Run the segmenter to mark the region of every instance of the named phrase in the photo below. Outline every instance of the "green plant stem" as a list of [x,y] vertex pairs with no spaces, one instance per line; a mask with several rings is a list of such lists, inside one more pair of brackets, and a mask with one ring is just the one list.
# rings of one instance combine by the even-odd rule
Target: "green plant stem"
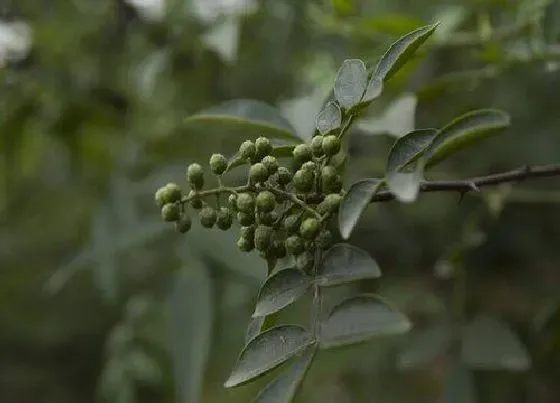
[[[311,313],[310,317],[311,325],[310,323],[311,332],[317,340],[318,337],[318,333],[320,330],[320,323],[322,315],[322,311],[323,299],[321,287],[317,284],[313,284],[312,288],[313,294]],[[317,248],[315,251],[315,257],[313,269],[312,276],[315,277],[319,274],[319,269],[321,262],[322,254],[321,249]]]
[[316,211],[308,206],[305,202],[294,195],[294,194],[287,192],[281,190],[268,185],[266,189],[275,194],[283,197],[288,200],[289,200],[298,205],[304,210],[312,214],[317,218],[320,219],[321,215]]
[[[236,194],[239,192],[243,192],[251,189],[250,185],[242,185],[244,186],[232,187],[225,187],[221,186],[217,188],[197,192],[195,196],[202,197],[214,195],[218,195],[222,193],[230,193]],[[184,196],[181,201],[182,203],[186,203],[190,201],[193,197]]]

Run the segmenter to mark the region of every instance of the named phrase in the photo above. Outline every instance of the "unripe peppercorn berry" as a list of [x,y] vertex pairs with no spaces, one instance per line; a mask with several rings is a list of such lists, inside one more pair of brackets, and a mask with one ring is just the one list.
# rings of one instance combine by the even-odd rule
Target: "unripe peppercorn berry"
[[171,222],[178,221],[180,218],[180,208],[178,204],[174,203],[167,203],[162,206],[161,213],[162,217],[164,221]]
[[291,172],[290,172],[288,168],[282,166],[278,168],[278,183],[283,186],[287,185],[291,182],[292,178]]
[[329,230],[325,229],[324,228],[317,236],[315,240],[316,246],[324,250],[328,248],[332,245],[333,241],[333,237],[331,232]]
[[165,203],[164,197],[163,197],[165,189],[164,187],[160,187],[155,193],[154,197],[156,204],[160,209]]
[[232,194],[229,195],[228,200],[228,204],[229,208],[233,210],[233,211],[237,211],[237,195],[232,193]]
[[225,156],[221,154],[213,154],[210,159],[209,162],[210,167],[212,172],[216,175],[221,175],[226,171],[228,164],[228,162]]
[[254,248],[254,243],[252,240],[242,237],[240,237],[237,242],[237,245],[240,250],[244,252],[251,252]]
[[257,250],[261,251],[265,251],[272,245],[273,230],[270,226],[260,225],[255,228],[255,246]]
[[175,224],[176,229],[181,233],[185,233],[189,231],[190,230],[192,226],[192,222],[189,216],[185,215],[183,215]]
[[329,212],[333,212],[337,211],[340,204],[343,198],[340,194],[336,193],[332,193],[327,195],[323,201],[327,206],[329,211]]
[[278,162],[277,160],[274,156],[268,155],[263,158],[261,162],[267,168],[269,176],[276,173],[278,170]]
[[312,151],[309,145],[305,144],[299,144],[294,148],[293,152],[293,156],[296,163],[301,164],[302,164],[312,159]]
[[180,201],[182,196],[182,192],[180,188],[177,184],[173,183],[169,183],[163,187],[162,190],[162,198],[164,203],[172,203]]
[[324,153],[328,156],[332,156],[337,154],[340,150],[341,146],[340,141],[336,136],[332,135],[328,135],[323,138],[322,147]]
[[188,197],[190,200],[191,205],[195,210],[199,210],[203,207],[203,203],[201,198],[195,191],[191,190],[189,193]]
[[265,182],[268,178],[268,171],[266,167],[265,167],[263,163],[257,162],[250,167],[249,172],[249,180],[252,184]]
[[322,146],[323,141],[323,137],[319,135],[320,136],[316,136],[312,139],[311,144],[312,154],[316,157],[320,157],[324,155],[323,149]]
[[259,222],[262,224],[271,226],[275,224],[278,218],[278,216],[276,212],[272,211],[273,212],[264,213],[260,213],[259,218]]
[[304,243],[302,238],[296,235],[291,235],[293,236],[288,237],[285,242],[285,246],[287,251],[290,255],[298,255],[302,253],[304,251],[305,247]]
[[323,192],[330,192],[332,187],[335,182],[337,178],[337,171],[333,166],[327,165],[328,166],[324,166],[321,170],[321,187]]
[[204,183],[204,172],[202,166],[197,163],[193,163],[188,166],[187,171],[187,180],[194,189],[199,190],[203,187]]
[[240,236],[247,239],[251,240],[254,239],[255,230],[255,226],[254,225],[251,225],[247,226],[242,226],[240,229]]
[[311,270],[313,266],[314,260],[313,253],[309,252],[310,251],[306,251],[296,256],[296,267],[300,270],[307,272]]
[[264,157],[268,155],[272,152],[272,145],[270,141],[267,137],[260,137],[255,140],[256,151],[256,155],[262,159]]
[[295,189],[300,192],[307,192],[311,190],[313,186],[314,176],[311,171],[303,170],[302,169],[295,172],[293,179],[293,184]]
[[254,223],[255,222],[255,218],[254,213],[241,212],[237,212],[237,219],[240,225],[244,226],[248,226]]
[[320,226],[318,220],[314,218],[306,218],[302,223],[300,227],[300,232],[301,236],[305,239],[314,239],[320,230]]
[[275,209],[276,202],[274,194],[269,191],[262,191],[257,195],[256,200],[256,207],[258,211],[263,212],[270,212]]
[[217,218],[216,223],[217,227],[222,230],[227,230],[231,228],[233,221],[233,216],[231,210],[225,207],[221,207],[217,214]]
[[246,140],[240,145],[239,152],[240,157],[245,160],[253,158],[256,152],[256,148],[255,144],[251,141],[250,140]]
[[316,164],[312,161],[307,161],[309,162],[305,162],[301,167],[301,169],[305,171],[314,172],[316,167]]
[[293,214],[289,216],[287,216],[284,220],[284,228],[289,235],[294,234],[299,232],[299,230],[301,222],[301,214]]
[[209,206],[205,206],[200,212],[200,221],[201,225],[205,228],[212,228],[216,222],[217,218],[217,214],[215,209]]
[[237,210],[240,212],[249,213],[253,213],[254,209],[254,199],[252,195],[248,193],[242,193],[238,195],[236,203],[237,207]]

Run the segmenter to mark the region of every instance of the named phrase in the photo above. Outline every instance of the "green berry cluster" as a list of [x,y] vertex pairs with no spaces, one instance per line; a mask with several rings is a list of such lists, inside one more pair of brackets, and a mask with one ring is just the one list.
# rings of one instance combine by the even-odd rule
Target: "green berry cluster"
[[[291,163],[282,166],[274,155],[275,149],[267,137],[259,137],[254,141],[246,140],[240,146],[237,154],[229,160],[221,154],[213,154],[209,161],[210,172],[219,178],[219,188],[204,190],[205,176],[203,167],[196,163],[188,165],[186,178],[191,190],[185,195],[177,184],[170,183],[157,190],[155,198],[164,220],[175,223],[177,229],[183,234],[191,229],[191,220],[188,214],[189,207],[198,211],[201,227],[229,230],[235,218],[240,226],[237,244],[241,251],[248,252],[255,250],[270,263],[290,255],[299,269],[308,272],[313,268],[317,250],[327,249],[333,242],[333,236],[329,229],[329,219],[337,210],[342,198],[342,183],[337,167],[331,164],[332,157],[340,152],[340,139],[333,135],[316,135],[309,144],[300,144],[293,148]],[[246,185],[228,188],[222,184],[222,176],[233,167],[244,164],[248,167]]]

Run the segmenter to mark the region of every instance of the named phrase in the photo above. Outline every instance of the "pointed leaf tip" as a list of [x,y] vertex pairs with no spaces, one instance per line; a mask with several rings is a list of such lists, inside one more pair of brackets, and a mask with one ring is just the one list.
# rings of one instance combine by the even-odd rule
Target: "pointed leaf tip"
[[339,208],[338,221],[340,233],[343,239],[347,240],[350,236],[364,211],[367,206],[375,194],[383,183],[381,179],[369,178],[358,181],[351,185],[344,197]]

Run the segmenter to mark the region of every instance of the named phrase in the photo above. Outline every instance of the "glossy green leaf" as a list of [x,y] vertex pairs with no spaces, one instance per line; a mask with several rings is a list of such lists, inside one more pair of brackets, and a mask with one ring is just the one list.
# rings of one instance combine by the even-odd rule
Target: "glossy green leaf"
[[299,356],[295,358],[293,363],[275,379],[268,384],[257,396],[252,403],[292,403],[310,367],[316,352],[315,346],[310,346]]
[[334,90],[334,94],[341,107],[347,109],[352,107],[360,102],[368,85],[368,74],[364,62],[358,59],[348,59],[343,62],[335,77]]
[[238,386],[250,381],[264,374],[280,365],[291,357],[299,353],[304,350],[314,342],[312,336],[302,327],[295,325],[280,325],[261,333],[252,339],[243,349],[228,379],[224,385],[227,388]]
[[414,162],[420,157],[436,136],[438,132],[436,129],[420,129],[409,132],[395,141],[389,153],[386,169],[387,173],[398,172],[408,165]]
[[251,318],[248,326],[247,327],[245,337],[245,344],[247,344],[256,336],[260,333],[265,323],[267,317],[265,316],[260,316],[258,317],[253,317]]
[[218,105],[202,111],[186,119],[184,124],[188,127],[200,127],[210,132],[229,130],[245,133],[249,132],[274,138],[280,138],[299,142],[301,140],[292,126],[280,113],[276,108],[260,101],[248,99],[238,99],[225,102]]
[[507,324],[497,319],[485,316],[478,316],[471,321],[463,331],[461,351],[461,355],[464,362],[468,364],[471,368],[479,369],[517,371],[525,371],[529,369],[531,365],[531,360],[526,349],[517,336],[512,331]]
[[421,166],[418,166],[414,172],[392,172],[388,174],[386,180],[388,188],[398,201],[405,203],[412,203],[417,199],[420,189],[420,184],[423,176],[422,175]]
[[316,280],[317,284],[324,286],[332,286],[359,280],[377,278],[381,276],[381,272],[377,264],[366,251],[348,244],[336,244],[325,253],[322,261],[319,275]]
[[369,81],[364,95],[361,103],[368,103],[372,101],[380,96],[383,90],[383,81],[376,77],[372,77]]
[[287,268],[277,272],[268,278],[260,289],[253,317],[264,316],[278,311],[292,303],[305,294],[311,285],[311,279],[300,270],[293,268]]
[[422,27],[403,36],[395,42],[394,42],[383,56],[377,66],[373,76],[385,81],[390,79],[414,54],[417,50],[434,32],[439,24],[435,24]]
[[321,323],[320,332],[320,347],[325,348],[332,348],[366,341],[377,336],[396,335],[408,332],[412,326],[409,320],[401,313],[377,297],[368,295],[361,295],[346,300],[334,307],[329,316]]
[[449,124],[440,130],[439,134],[435,137],[432,143],[425,153],[425,163],[426,167],[433,166],[450,155],[473,144],[499,132],[510,125],[510,119],[509,115],[502,111],[493,109],[482,109],[469,112],[454,120]]
[[444,380],[442,403],[475,403],[477,402],[475,385],[473,375],[465,365],[459,359],[450,365],[447,369]]
[[212,290],[211,280],[205,268],[191,262],[188,268],[176,274],[173,281],[168,301],[170,315],[168,324],[173,354],[175,383],[177,390],[178,401],[193,403],[201,402],[204,373],[211,343],[213,310],[211,290]]
[[342,118],[342,113],[340,108],[336,102],[330,101],[325,106],[319,113],[316,119],[316,127],[318,131],[322,134],[326,134],[333,130],[337,129],[341,126]]
[[430,363],[445,353],[450,346],[452,335],[452,329],[445,323],[440,323],[418,331],[412,334],[410,340],[404,347],[399,354],[397,364],[401,370],[412,369],[419,366]]
[[343,239],[348,239],[368,204],[370,203],[371,199],[379,189],[383,181],[379,179],[372,178],[370,179],[364,179],[352,184],[344,196],[339,209],[338,218],[339,229]]

